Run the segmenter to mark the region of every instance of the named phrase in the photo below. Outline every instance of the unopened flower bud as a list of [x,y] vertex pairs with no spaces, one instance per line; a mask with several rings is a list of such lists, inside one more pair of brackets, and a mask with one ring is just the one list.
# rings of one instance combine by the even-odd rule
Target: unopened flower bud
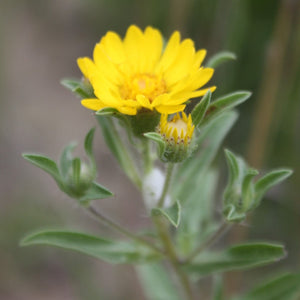
[[176,163],[184,160],[189,157],[192,152],[193,148],[191,145],[194,128],[192,121],[191,115],[187,116],[183,111],[180,116],[179,112],[175,115],[171,121],[168,121],[168,116],[165,114],[161,116],[160,123],[157,129],[158,133],[161,135],[165,142],[166,146],[165,150],[162,157],[163,161]]

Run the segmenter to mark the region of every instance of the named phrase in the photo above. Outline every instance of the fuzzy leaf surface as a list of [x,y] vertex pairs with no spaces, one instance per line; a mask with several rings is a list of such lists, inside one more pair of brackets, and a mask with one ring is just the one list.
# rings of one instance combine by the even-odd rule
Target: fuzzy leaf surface
[[284,247],[278,244],[264,243],[250,243],[233,246],[221,252],[212,253],[212,252],[199,255],[192,264],[186,266],[185,269],[190,272],[203,276],[208,274],[243,269],[247,269],[275,262],[283,258],[285,255]]
[[234,53],[227,51],[223,51],[216,54],[207,61],[206,67],[213,68],[215,68],[224,63],[230,60],[236,60],[236,56]]
[[45,230],[26,236],[21,242],[21,246],[38,245],[48,245],[76,251],[105,261],[111,263],[117,264],[122,263],[137,263],[153,261],[159,258],[158,255],[147,248],[143,246],[125,242],[114,241],[82,233],[66,231],[61,231]]
[[173,283],[169,276],[165,270],[162,265],[154,264],[143,264],[136,267],[140,279],[145,291],[146,291],[147,299],[152,300],[180,300],[176,288]]

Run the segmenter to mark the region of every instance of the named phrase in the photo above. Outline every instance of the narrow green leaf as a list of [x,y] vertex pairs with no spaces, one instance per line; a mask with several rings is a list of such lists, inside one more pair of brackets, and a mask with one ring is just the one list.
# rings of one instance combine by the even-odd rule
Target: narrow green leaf
[[242,193],[243,195],[247,193],[249,190],[252,184],[252,181],[253,177],[257,176],[260,173],[257,170],[249,168],[244,176],[243,182],[242,185]]
[[160,134],[153,132],[147,132],[149,133],[144,133],[143,135],[148,138],[152,140],[156,143],[158,147],[159,157],[163,157],[162,156],[165,151],[166,146],[165,142]]
[[188,197],[183,203],[180,225],[176,233],[176,238],[182,253],[188,255],[192,251],[202,242],[207,239],[210,234],[215,229],[215,225],[213,216],[215,211],[215,200],[214,198],[216,190],[215,188],[217,183],[217,172],[210,169],[205,172],[205,177],[202,173],[197,174],[198,178],[195,178],[196,185],[191,193],[187,193]]
[[244,295],[233,299],[237,300],[284,300],[295,300],[299,299],[300,295],[300,273],[296,273],[294,274],[290,273],[286,273],[276,277],[268,280],[262,283],[260,281],[259,285]]
[[80,182],[81,172],[81,163],[80,158],[74,158],[72,161],[72,169],[73,173],[72,174],[75,186],[79,186]]
[[75,94],[76,94],[81,98],[89,98],[94,97],[94,95],[92,89],[84,85],[81,80],[75,79],[63,79],[62,81],[61,79],[61,84],[65,87],[70,90]]
[[196,127],[201,124],[201,122],[204,117],[210,103],[211,99],[211,91],[209,90],[204,96],[201,100],[195,107],[192,111],[191,113],[192,121],[195,126]]
[[72,158],[72,153],[77,144],[75,143],[71,143],[65,147],[61,155],[60,160],[60,170],[61,176],[65,179],[70,175],[70,171],[72,166],[72,162],[73,156]]
[[93,149],[92,150],[93,144],[94,135],[95,131],[95,127],[88,132],[85,138],[84,144],[84,148],[86,153],[89,158],[89,159],[94,160]]
[[240,222],[246,217],[246,213],[252,208],[254,197],[254,186],[252,182],[253,177],[257,175],[259,171],[249,168],[243,159],[232,152],[228,150],[225,150],[225,153],[229,171],[229,179],[223,195],[224,203],[224,207],[223,212],[227,220],[231,222]]
[[225,206],[224,211],[224,215],[225,215],[228,222],[240,222],[246,218],[246,213],[242,211],[237,210],[236,206],[232,204],[229,204]]
[[78,200],[81,202],[87,202],[91,200],[104,199],[113,196],[113,193],[106,188],[95,182],[93,182],[88,190],[86,191],[85,192],[84,196],[83,196]]
[[223,51],[219,53],[218,53],[209,59],[206,65],[206,67],[215,68],[224,63],[228,61],[229,60],[236,60],[236,56],[234,53],[227,51]]
[[211,103],[210,104],[206,112],[204,119],[202,120],[201,127],[206,125],[211,121],[217,117],[223,112],[231,109],[247,100],[251,95],[251,92],[245,91],[237,91],[232,93],[231,93],[224,96],[218,99]]
[[65,231],[45,230],[26,236],[21,242],[21,246],[38,245],[49,245],[58,247],[83,253],[110,263],[133,263],[148,262],[156,260],[159,258],[157,254],[153,252],[149,249],[141,245],[137,245],[133,243],[121,242],[109,240],[102,238],[82,233]]
[[215,157],[220,146],[223,140],[237,119],[238,115],[237,113],[232,111],[233,112],[226,112],[218,117],[204,128],[199,136],[195,141],[198,147],[191,159],[188,159],[181,164],[177,170],[173,182],[180,182],[180,184],[173,185],[171,190],[176,199],[182,199],[181,201],[188,199],[190,194],[194,192],[195,188],[201,180],[201,176],[203,176]]
[[225,153],[226,159],[228,165],[229,171],[229,180],[228,185],[231,186],[235,181],[239,180],[240,176],[240,168],[238,160],[238,158],[234,155],[235,154],[227,149],[225,149]]
[[279,184],[280,182],[284,180],[288,177],[293,173],[293,171],[288,169],[278,169],[280,170],[275,170],[270,172],[258,180],[255,185],[256,198],[257,206],[263,196],[269,189],[275,185]]
[[80,80],[76,79],[62,79],[60,83],[65,87],[81,98],[91,98],[95,97],[94,94],[92,87],[85,84]]
[[188,265],[184,268],[188,271],[202,276],[214,273],[243,269],[247,269],[275,262],[283,258],[285,255],[284,247],[278,244],[262,243],[249,243],[247,244],[237,245],[218,253],[204,253],[196,258],[195,262]]
[[41,155],[31,154],[23,154],[23,157],[28,161],[34,165],[40,168],[52,176],[59,185],[62,186],[62,182],[60,174],[57,166],[55,162],[49,158],[45,156]]
[[165,269],[164,269],[162,265],[154,264],[144,264],[136,266],[136,269],[139,275],[139,279],[140,279],[143,287],[149,300],[180,300],[179,296],[174,285]]
[[242,184],[242,197],[243,201],[242,206],[243,204],[243,209],[246,211],[253,208],[252,207],[252,206],[255,195],[255,191],[254,187],[253,178],[259,174],[259,173],[257,170],[249,168],[244,176]]
[[107,117],[99,116],[97,119],[101,127],[104,139],[108,147],[117,160],[123,170],[128,177],[139,187],[141,187],[141,181],[137,172],[136,166],[132,158],[129,154],[127,149],[121,139],[116,129],[112,120]]
[[177,228],[179,226],[181,217],[181,206],[179,202],[180,201],[176,201],[171,207],[162,209],[160,208],[156,208],[152,209],[151,214],[154,215],[161,215],[165,217],[171,224]]

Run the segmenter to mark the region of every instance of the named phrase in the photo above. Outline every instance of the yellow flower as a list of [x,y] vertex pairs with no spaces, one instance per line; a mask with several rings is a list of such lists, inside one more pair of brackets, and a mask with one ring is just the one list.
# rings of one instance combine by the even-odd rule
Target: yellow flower
[[90,82],[93,88],[96,99],[82,99],[82,105],[96,111],[106,107],[114,108],[124,114],[135,115],[141,110],[155,110],[162,114],[169,114],[184,111],[186,100],[204,95],[209,88],[212,92],[216,87],[199,89],[209,81],[213,74],[214,70],[209,68],[200,67],[206,54],[206,50],[195,51],[194,42],[190,39],[180,40],[180,35],[177,31],[173,33],[163,50],[163,37],[159,31],[151,27],[147,27],[143,33],[137,26],[131,25],[128,29],[123,41],[115,32],[108,32],[94,48],[93,60],[86,57],[78,59],[78,65],[83,74]]

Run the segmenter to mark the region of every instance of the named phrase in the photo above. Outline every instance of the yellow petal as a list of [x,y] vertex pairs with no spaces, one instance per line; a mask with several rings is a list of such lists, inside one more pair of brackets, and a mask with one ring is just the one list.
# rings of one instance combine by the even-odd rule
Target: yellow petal
[[151,110],[153,109],[150,102],[148,98],[141,94],[140,94],[136,96],[136,99],[139,104],[143,107],[147,108]]
[[137,109],[141,108],[141,107],[140,103],[135,100],[129,99],[123,100],[122,98],[121,103],[122,105],[130,107],[137,108]]
[[183,94],[183,93],[179,95],[181,97],[173,96],[171,95],[169,98],[167,103],[164,104],[171,105],[178,105],[182,104],[187,101],[190,97],[189,97],[191,92],[190,92],[188,93]]
[[210,80],[213,75],[214,71],[214,69],[210,68],[199,68],[195,73],[190,76],[189,76],[184,80],[180,81],[172,90],[172,94],[171,92],[172,97],[177,97],[178,94],[182,95],[183,92],[193,91],[200,88],[204,85]]
[[116,64],[119,64],[125,61],[125,54],[124,50],[123,43],[119,35],[114,32],[109,31],[102,39],[100,43],[103,45],[105,53],[112,62]]
[[124,49],[126,54],[128,58],[128,60],[131,66],[132,72],[141,72],[143,57],[144,36],[142,32],[137,26],[133,25],[131,25],[128,29],[125,36],[124,41]]
[[205,89],[200,89],[202,90],[195,91],[190,94],[190,98],[194,98],[199,97],[205,95],[208,90],[212,91],[211,92],[215,91],[216,87],[217,86],[211,86],[213,87],[209,87]]
[[213,76],[214,70],[215,69],[209,68],[202,68],[204,69],[199,69],[194,76],[194,80],[191,80],[191,83],[189,87],[192,90],[198,89],[199,88],[206,84],[211,78]]
[[170,114],[178,112],[183,111],[186,105],[174,105],[176,106],[169,105],[171,106],[164,105],[159,106],[155,107],[158,112],[162,114]]
[[175,31],[170,38],[168,42],[164,52],[161,59],[158,64],[157,69],[156,67],[156,72],[164,72],[174,61],[177,55],[179,47],[180,39],[180,33],[177,31]]
[[164,77],[169,87],[175,84],[190,74],[192,66],[194,61],[195,55],[195,50],[194,45],[192,40],[188,39],[185,39],[180,46],[178,53],[175,60],[171,66],[165,71],[165,73]]
[[207,51],[205,49],[201,49],[196,52],[195,57],[194,66],[193,66],[195,70],[199,69],[206,55]]
[[87,108],[92,110],[97,111],[105,107],[106,107],[101,100],[97,99],[83,99],[81,102],[82,105]]
[[153,100],[152,105],[152,107],[160,106],[159,105],[168,103],[169,99],[170,99],[170,95],[168,94],[162,94],[158,96]]
[[93,56],[95,64],[97,67],[100,73],[110,81],[118,85],[121,79],[121,75],[118,70],[117,68],[109,58],[105,52],[103,44],[97,43],[94,49]]
[[98,72],[98,71],[95,65],[91,59],[87,57],[83,57],[85,58],[78,58],[77,61],[78,66],[85,77],[89,79],[96,73]]
[[155,66],[159,60],[161,56],[162,53],[163,41],[161,33],[157,30],[151,27],[147,27],[145,31],[145,35],[144,54],[143,73],[153,72]]
[[118,111],[124,114],[129,115],[135,115],[137,114],[137,110],[136,108],[128,107],[122,106],[124,107],[117,107]]

